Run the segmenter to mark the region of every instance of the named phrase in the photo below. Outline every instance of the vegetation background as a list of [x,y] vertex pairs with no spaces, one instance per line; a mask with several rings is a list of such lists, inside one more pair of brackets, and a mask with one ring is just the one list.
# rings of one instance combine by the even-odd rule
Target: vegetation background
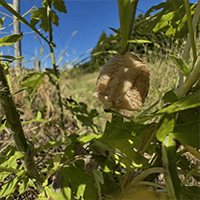
[[[187,7],[193,19],[195,11],[199,14],[200,4],[189,5],[187,1],[168,1],[151,8],[144,16],[140,14],[135,21],[133,36],[134,41],[130,46],[130,50],[136,52],[141,58],[147,62],[150,70],[150,86],[149,93],[144,106],[140,112],[132,112],[128,111],[105,113],[100,102],[92,96],[95,90],[96,81],[102,66],[110,59],[121,51],[121,43],[122,31],[113,29],[114,34],[107,36],[103,31],[97,45],[90,54],[91,60],[87,62],[82,61],[69,70],[59,70],[55,62],[51,26],[55,21],[50,17],[56,16],[56,12],[65,12],[64,1],[44,1],[40,8],[32,11],[32,21],[28,22],[17,16],[23,22],[34,30],[45,41],[49,44],[53,69],[41,70],[41,58],[36,62],[33,70],[9,68],[9,63],[16,59],[9,55],[1,55],[1,80],[3,84],[3,74],[5,74],[10,91],[13,95],[16,108],[21,120],[26,148],[22,147],[16,137],[19,131],[13,129],[13,123],[7,111],[11,106],[6,105],[8,93],[5,94],[3,89],[6,85],[1,84],[1,120],[0,195],[1,199],[103,199],[126,198],[130,198],[141,185],[150,186],[150,192],[148,187],[143,188],[149,195],[161,195],[166,199],[165,193],[172,199],[199,199],[199,121],[199,62],[198,58],[200,41],[199,33],[200,29],[198,16],[196,26],[192,34],[189,27]],[[184,95],[179,97],[175,90],[180,78],[180,70],[187,81],[189,75],[197,69],[197,78]],[[189,60],[183,58],[188,35],[194,36],[196,54],[188,52]],[[0,39],[1,46],[10,45],[23,38],[21,34],[14,37]],[[49,33],[48,39],[43,37],[35,28],[36,23],[40,23],[42,28]],[[17,15],[5,1],[1,0],[0,4],[13,14]],[[40,12],[46,10],[48,24],[43,24]],[[35,171],[29,172],[30,168],[27,159],[31,157]],[[130,172],[132,176],[127,184],[123,187]],[[157,14],[151,16],[151,11],[159,10]],[[165,23],[164,17],[172,21]],[[3,18],[0,25],[3,26]],[[193,43],[189,46],[193,48]]]

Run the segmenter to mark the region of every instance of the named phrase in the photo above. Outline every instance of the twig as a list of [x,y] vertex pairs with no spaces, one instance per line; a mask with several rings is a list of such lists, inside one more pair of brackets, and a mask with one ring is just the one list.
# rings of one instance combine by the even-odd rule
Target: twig
[[58,81],[56,81],[56,90],[58,97],[58,104],[60,108],[60,116],[61,126],[63,131],[66,136],[67,134],[65,129],[64,120],[64,113],[62,100],[61,95],[59,83],[59,77],[60,79],[58,71],[56,64],[55,58],[54,45],[53,40],[52,27],[51,10],[51,3],[48,3],[48,14],[49,30],[49,42],[48,42],[51,54],[51,59],[53,67],[54,70],[53,70],[56,77]]

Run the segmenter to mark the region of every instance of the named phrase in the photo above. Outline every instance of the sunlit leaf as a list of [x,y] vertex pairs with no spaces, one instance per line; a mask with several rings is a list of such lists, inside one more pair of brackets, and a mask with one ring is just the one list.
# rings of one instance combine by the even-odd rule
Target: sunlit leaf
[[52,3],[55,9],[59,11],[60,12],[67,13],[67,8],[66,10],[65,2],[62,0],[57,1],[59,0],[53,0]]
[[151,41],[147,40],[139,39],[135,39],[137,40],[128,40],[128,42],[133,43],[153,43]]
[[157,112],[156,114],[167,113],[173,113],[184,110],[197,107],[200,106],[200,100],[199,102],[200,97],[200,94],[199,90],[196,91],[179,100],[175,102],[169,106],[162,109]]
[[179,70],[184,76],[188,76],[190,72],[190,69],[187,64],[182,58],[175,55],[170,55],[168,56],[172,59],[176,66]]
[[8,198],[11,194],[13,194],[16,188],[19,181],[19,180],[16,176],[15,178],[10,180],[5,184],[1,187],[0,196],[1,198],[4,197]]
[[30,179],[26,176],[24,177],[22,177],[24,178],[20,180],[21,182],[21,183],[18,190],[20,195],[24,193],[30,185],[31,186],[33,187],[34,185]]
[[40,84],[44,82],[43,77],[44,77],[44,73],[36,72],[34,72],[29,74],[25,77],[24,77],[22,81],[23,81],[20,86],[20,88],[26,87],[28,89],[26,89],[29,93],[30,94],[35,90],[37,90],[39,85]]
[[[153,6],[145,13],[146,21],[144,21],[145,27],[145,28],[142,33],[144,34],[152,30],[155,32],[159,31],[164,28],[166,28],[165,34],[168,35],[166,36],[172,35],[177,38],[180,37],[186,36],[188,32],[187,23],[187,18],[184,5],[184,1],[174,1],[170,0],[170,1],[163,2],[157,5]],[[191,13],[193,16],[196,4],[193,4],[195,5],[190,4]]]
[[47,7],[45,7],[47,6],[36,9],[30,12],[32,13],[31,18],[31,25],[35,26],[39,21],[40,20],[41,20],[40,27],[41,28],[46,32],[49,31],[49,27],[47,13]]
[[15,34],[7,36],[5,36],[1,38],[0,39],[0,47],[5,46],[10,46],[17,42],[18,41],[22,39],[23,35],[23,33],[19,33],[21,34]]
[[175,120],[174,115],[164,114],[160,120],[158,124],[158,126],[156,132],[156,136],[158,140],[162,142],[169,133],[172,133],[175,125]]
[[[132,122],[123,122],[121,118],[117,117],[111,122],[113,123],[107,122],[105,130],[100,139],[100,141],[104,143],[111,148],[120,151],[123,156],[119,156],[119,159],[123,160],[123,162],[126,161],[126,163],[130,163],[135,166],[140,167],[147,167],[148,165],[148,161],[137,152],[133,150],[135,149],[133,148],[138,148],[142,140],[141,134],[142,136],[150,125],[145,126],[137,125]],[[127,158],[128,160],[125,159]]]
[[4,19],[5,19],[5,17],[1,17],[3,18],[0,18],[0,30],[2,28]]
[[[63,178],[61,194],[64,195],[68,196],[67,197],[71,196],[70,192],[75,194],[78,199],[81,197],[84,199],[95,199],[96,195],[96,192],[95,183],[91,176],[90,176],[81,169],[76,167],[72,167],[65,167],[60,170],[60,174]],[[69,188],[69,183],[70,183],[71,188],[71,192]],[[66,188],[68,188],[68,190],[63,190]]]
[[51,17],[52,23],[56,25],[57,27],[58,25],[59,17],[57,15],[55,11],[51,10]]
[[24,58],[24,56],[21,56],[16,58],[12,56],[8,55],[0,55],[0,58],[4,58],[3,61],[5,61],[12,62],[12,61]]

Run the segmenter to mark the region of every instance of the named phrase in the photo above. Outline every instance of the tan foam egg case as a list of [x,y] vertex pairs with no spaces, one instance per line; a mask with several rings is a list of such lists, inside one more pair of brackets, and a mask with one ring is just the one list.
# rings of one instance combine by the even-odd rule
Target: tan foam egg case
[[127,52],[123,54],[116,55],[110,60],[105,64],[101,71],[97,81],[96,90],[93,95],[99,99],[104,105],[104,109],[108,109],[112,108],[116,110],[122,110],[120,109],[129,110],[138,110],[142,107],[148,92],[149,86],[149,69],[146,63],[138,56],[132,52]]

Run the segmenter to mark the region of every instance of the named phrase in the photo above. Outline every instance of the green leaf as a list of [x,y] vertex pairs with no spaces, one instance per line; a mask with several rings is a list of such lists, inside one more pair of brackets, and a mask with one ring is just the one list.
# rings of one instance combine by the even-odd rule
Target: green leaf
[[187,77],[189,75],[190,71],[190,69],[187,64],[182,58],[175,55],[170,55],[168,56],[172,59],[176,66],[183,75]]
[[68,186],[67,188],[65,184],[65,186],[62,190],[60,194],[59,192],[58,194],[52,191],[51,186],[46,186],[44,189],[43,193],[39,194],[39,196],[38,200],[49,200],[51,198],[55,200],[57,199],[62,200],[71,200],[72,198],[72,189],[71,191],[70,186],[68,182]]
[[[42,29],[46,32],[50,31],[49,30],[49,24],[47,10],[47,6],[45,5],[43,5],[43,7],[36,9],[30,12],[32,13],[31,18],[31,25],[34,26],[41,20],[40,27]],[[56,25],[57,26],[58,26],[58,22],[59,18],[56,13],[56,12],[52,10],[50,11],[51,13],[51,19],[52,23]],[[60,1],[55,1],[58,2]]]
[[117,51],[113,50],[109,50],[107,51],[100,51],[93,54],[91,55],[93,56],[97,56],[101,54],[109,54],[107,53],[112,54],[119,54]]
[[145,167],[149,166],[147,159],[143,157],[137,152],[133,148],[138,148],[142,140],[142,136],[145,132],[149,126],[149,125],[144,126],[146,125],[135,124],[132,122],[123,122],[121,117],[117,117],[111,122],[113,123],[107,122],[105,130],[102,136],[99,140],[104,143],[112,149],[115,149],[121,152],[121,154],[119,157],[120,160],[124,162],[126,161],[127,168],[128,167],[130,167],[130,164],[135,166],[136,167]]
[[111,27],[108,28],[110,29],[117,34],[120,34],[120,31]]
[[17,164],[16,160],[21,158],[25,156],[21,153],[22,152],[17,151],[16,150],[12,156],[12,150],[8,151],[8,152],[6,156],[6,159],[1,163],[1,167],[6,167],[10,168],[9,167],[13,168],[17,168],[18,165]]
[[134,22],[136,9],[138,1],[136,0],[131,0],[133,1],[127,0],[122,0],[124,1],[118,0],[118,5],[119,19],[120,23],[121,37],[121,52],[122,54],[126,52],[127,50],[128,44],[128,40],[132,39],[131,38],[133,25]]
[[175,125],[175,122],[174,115],[164,114],[161,118],[158,124],[158,126],[156,132],[156,138],[160,141],[162,142],[169,133],[172,133]]
[[151,41],[142,39],[137,39],[135,40],[128,40],[128,42],[133,43],[153,43]]
[[21,56],[16,58],[12,56],[8,55],[0,55],[0,58],[5,58],[4,61],[12,62],[12,61],[24,58],[24,56]]
[[0,165],[0,173],[3,172],[17,173],[18,171],[19,170],[9,167],[1,167]]
[[5,36],[1,38],[0,39],[0,47],[5,46],[10,46],[17,42],[18,41],[22,39],[23,35],[23,33],[19,33],[21,34],[15,34],[7,36]]
[[189,122],[196,121],[200,115],[199,110],[200,112],[200,107],[196,107],[194,108],[189,109],[182,111],[180,111],[179,114],[181,118],[185,123]]
[[29,177],[25,176],[21,179],[20,180],[20,185],[18,190],[20,195],[24,193],[27,189],[29,186],[34,187],[36,186],[34,184]]
[[175,136],[179,141],[191,146],[196,147],[194,148],[198,148],[200,147],[199,132],[199,121],[196,121],[187,123],[184,124],[176,125],[173,132]]
[[94,177],[97,188],[98,194],[100,200],[102,199],[101,190],[101,185],[99,184],[104,184],[104,180],[102,172],[96,169],[95,168],[92,172],[92,173]]
[[34,90],[37,91],[39,84],[44,83],[43,76],[44,78],[44,73],[36,72],[28,74],[26,77],[24,77],[20,86],[20,88],[27,87],[27,89],[26,89],[30,95]]
[[5,184],[2,186],[0,193],[0,197],[3,198],[1,197],[6,197],[6,198],[10,197],[11,194],[13,194],[16,188],[19,181],[19,180],[16,176],[15,178],[10,180]]
[[14,15],[22,22],[34,31],[48,43],[49,43],[47,39],[32,25],[24,18],[10,6],[4,1],[6,0],[1,0],[1,5],[7,10]]
[[[167,36],[172,35],[176,38],[185,37],[188,32],[187,22],[187,18],[184,5],[184,1],[175,1],[169,0],[169,1],[161,3],[157,5],[151,7],[145,14],[146,20],[144,20],[144,24],[145,28],[142,33],[145,34],[150,31],[152,30],[155,32],[159,31],[164,28],[168,30],[164,31]],[[190,4],[191,14],[194,14],[194,12],[196,4],[192,5],[193,4]],[[156,13],[154,14],[150,15],[152,14],[150,13]]]
[[[64,196],[69,197],[72,195],[72,191],[79,200],[79,198],[88,199],[96,199],[96,192],[95,183],[92,177],[86,173],[81,169],[74,166],[67,166],[63,168],[59,172],[63,179],[62,186],[61,195]],[[70,182],[70,187],[69,185]],[[71,199],[73,198],[68,198]]]
[[37,153],[44,150],[54,148],[52,147],[56,147],[62,145],[67,145],[67,146],[71,144],[71,140],[67,137],[63,136],[59,141],[50,141],[45,145],[44,146],[42,142],[39,147],[35,149],[34,150],[35,153]]
[[168,194],[170,199],[180,199],[181,190],[181,186],[180,184],[181,182],[178,176],[176,162],[176,143],[174,139],[174,135],[171,133],[167,135],[162,143],[162,157],[163,165],[165,168],[164,173],[167,190]]
[[0,30],[2,28],[4,19],[5,19],[5,17],[1,17],[3,18],[0,18]]
[[95,138],[98,139],[100,136],[101,138],[101,135],[91,134],[93,135],[88,135],[84,136],[86,135],[81,136],[78,138],[77,139],[78,141],[86,143],[90,141]]
[[164,103],[172,103],[176,101],[177,101],[177,97],[174,91],[173,90],[169,90],[171,91],[166,92],[162,99],[163,99]]
[[200,100],[199,102],[200,96],[200,91],[198,90],[190,94],[185,97],[184,97],[170,105],[170,106],[164,108],[158,111],[156,114],[167,113],[174,113],[180,111],[189,109],[194,108],[200,106]]
[[67,8],[66,10],[65,2],[63,0],[59,0],[58,2],[58,0],[54,0],[53,2],[52,0],[52,3],[55,9],[59,11],[60,12],[67,13]]
[[31,25],[34,26],[40,21],[38,20],[41,20],[40,27],[41,28],[46,32],[49,31],[48,19],[47,14],[47,6],[46,6],[39,8],[32,11],[31,10],[32,15],[31,16]]
[[57,27],[58,25],[59,17],[57,15],[55,11],[51,10],[51,17],[52,23],[56,25]]

